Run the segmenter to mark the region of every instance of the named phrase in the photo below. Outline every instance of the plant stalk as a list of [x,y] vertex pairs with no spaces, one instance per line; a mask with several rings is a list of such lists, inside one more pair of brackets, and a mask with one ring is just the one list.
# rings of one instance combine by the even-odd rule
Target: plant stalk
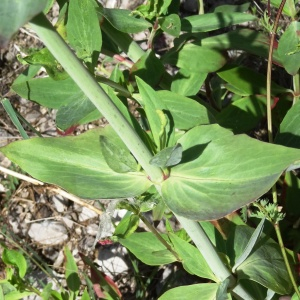
[[236,280],[234,277],[226,267],[217,253],[216,249],[214,247],[201,226],[198,222],[176,215],[176,217],[182,225],[189,235],[204,258],[208,263],[211,269],[218,279],[220,283],[221,282],[228,278],[230,279],[229,287],[234,287],[232,291],[237,297],[238,299],[249,300],[254,300],[251,295],[246,292],[240,284],[236,284]]

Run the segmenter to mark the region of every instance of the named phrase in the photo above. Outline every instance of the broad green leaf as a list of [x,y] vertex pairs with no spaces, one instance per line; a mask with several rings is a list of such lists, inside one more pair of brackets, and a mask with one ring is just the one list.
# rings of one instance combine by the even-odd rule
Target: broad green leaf
[[34,0],[1,0],[0,21],[0,48],[5,47],[12,36],[15,32],[32,18],[39,13],[43,11],[47,4],[48,0],[42,0],[38,1]]
[[89,64],[92,69],[96,65],[100,51],[102,43],[101,32],[98,18],[96,10],[97,4],[92,0],[71,0],[69,4],[68,10],[67,33],[67,38],[71,45],[76,51],[77,56],[82,59]]
[[243,13],[247,11],[248,10],[251,3],[249,2],[247,2],[240,5],[221,5],[216,7],[214,11],[216,13],[231,13],[236,12]]
[[247,132],[255,127],[259,122],[266,114],[266,96],[261,96],[253,95],[251,96],[245,97],[235,101],[222,110],[220,113],[215,115],[217,121],[221,126],[232,130],[235,134]]
[[45,182],[55,184],[80,197],[93,199],[98,198],[119,198],[136,196],[144,192],[151,186],[151,182],[147,179],[146,175],[140,172],[132,172],[121,174],[114,172],[106,163],[101,150],[99,139],[99,135],[106,135],[107,129],[103,128],[98,128],[87,132],[78,136],[73,136],[57,138],[33,138],[29,140],[14,142],[0,149],[11,160],[18,165],[25,171],[34,177]]
[[68,73],[67,73],[57,61],[47,48],[43,48],[37,52],[28,56],[27,56],[22,59],[28,63],[28,64],[35,65],[43,66],[46,70],[48,75],[55,80],[63,80],[69,77]]
[[[284,262],[279,245],[263,234],[260,241],[254,248],[249,257],[237,268],[236,273],[238,280],[246,279],[254,281],[280,294],[289,294],[292,290],[292,286]],[[241,256],[255,229],[242,225],[235,228],[228,240],[228,249],[233,249],[234,253],[229,254],[233,262],[234,262],[236,258]]]
[[198,125],[213,123],[215,122],[213,115],[205,107],[194,100],[177,94],[169,91],[164,90],[162,91],[158,91],[157,93],[159,97],[164,103],[171,114],[176,128],[186,130]]
[[2,259],[5,264],[8,265],[12,265],[16,267],[17,267],[20,278],[23,278],[25,275],[27,271],[27,264],[26,260],[22,254],[18,251],[11,249],[6,249],[6,247],[3,251],[2,255]]
[[180,144],[174,145],[176,146],[166,148],[157,153],[150,161],[150,164],[163,168],[173,166],[177,164],[181,161],[182,155],[182,148]]
[[300,103],[298,100],[289,110],[280,125],[279,131],[276,136],[274,142],[281,145],[289,147],[298,148],[300,149],[300,132],[299,121],[300,107]]
[[81,281],[78,275],[78,268],[77,266],[74,257],[66,245],[64,248],[64,254],[66,263],[65,264],[65,274],[68,288],[77,296],[80,288]]
[[246,22],[253,21],[257,20],[257,17],[252,15],[243,13],[235,12],[230,13],[222,12],[217,12],[213,13],[205,13],[207,14],[189,16],[183,19],[182,20],[182,26],[180,30],[190,32],[206,32],[238,24]]
[[[293,18],[294,18],[297,13],[297,11],[295,5],[295,1],[293,0],[287,0],[283,8],[283,14],[284,14]],[[281,4],[281,0],[271,0],[271,5],[275,6],[278,9]]]
[[177,141],[183,146],[183,155],[181,163],[171,169],[171,176],[162,183],[162,193],[164,201],[171,210],[182,216],[196,220],[207,220],[218,219],[239,208],[253,201],[268,191],[277,180],[283,171],[291,165],[295,169],[300,162],[300,150],[264,143],[244,135],[233,136],[230,132],[216,125],[207,125],[193,128]]
[[13,84],[16,85],[21,83],[24,82],[28,81],[28,80],[33,78],[38,72],[41,68],[40,66],[34,65],[28,65],[28,67],[14,80]]
[[69,128],[73,126],[84,124],[88,123],[101,118],[102,116],[93,103],[81,92],[77,94],[77,99],[60,107],[59,108],[56,115],[56,125],[62,132]]
[[202,284],[197,284],[177,287],[170,290],[169,290],[162,295],[158,300],[186,300],[197,299],[214,300],[216,299],[216,295],[218,288],[218,284],[214,283],[204,283]]
[[45,78],[37,78],[31,79],[27,81],[16,82],[12,85],[12,89],[19,95],[24,98],[34,101],[46,107],[51,108],[58,108],[69,103],[76,101],[77,99],[81,99],[85,97],[83,93],[74,82],[71,78],[59,81],[54,80],[49,77]]
[[156,57],[154,52],[152,50],[148,50],[132,67],[130,71],[131,75],[134,76],[138,76],[148,84],[153,87],[157,85],[160,81],[165,71],[164,67],[161,61]]
[[[133,172],[137,170],[137,165],[136,161],[120,138],[112,132],[108,135],[106,131],[106,135],[100,135],[100,143],[102,154],[108,166],[114,171],[118,173],[122,173]],[[110,126],[106,129],[113,131]]]
[[[254,94],[262,95],[266,95],[266,76],[246,67],[234,65],[227,65],[216,73],[220,76],[220,77],[231,85],[237,88],[243,92],[248,95],[256,95]],[[277,94],[289,92],[289,90],[280,86],[273,82],[272,81],[271,90],[273,95],[277,95]]]
[[300,216],[300,207],[299,203],[300,195],[300,180],[297,176],[297,175],[292,172],[286,172],[284,179],[285,189],[284,197],[285,205],[285,211],[290,215],[296,216]]
[[182,260],[182,263],[185,270],[191,274],[204,278],[210,279],[217,282],[217,279],[211,270],[209,266],[197,248],[186,241],[182,239],[173,233],[169,233],[169,238],[173,245],[175,252],[179,255]]
[[[134,233],[125,239],[119,238],[118,241],[131,252],[141,261],[148,265],[162,265],[174,262],[176,259],[171,252],[170,253],[161,242],[157,239],[153,233],[147,232],[143,232],[141,233]],[[162,234],[163,239],[167,239],[166,235]]]
[[132,15],[130,10],[120,9],[119,9],[100,8],[98,11],[100,15],[102,15],[113,27],[122,32],[127,33],[137,33],[145,30],[153,26],[150,23],[144,19],[140,18],[138,18]]
[[205,80],[207,76],[207,73],[191,72],[185,69],[180,69],[173,78],[171,86],[171,91],[177,94],[185,96],[192,96],[196,95],[199,91]]
[[[162,127],[162,120],[160,116],[157,111],[162,111],[166,110],[167,112],[167,107],[164,102],[160,98],[157,92],[156,92],[147,84],[144,81],[137,77],[136,79],[139,90],[142,100],[142,105],[144,109],[150,126],[153,139],[159,151],[161,148],[161,136],[164,132],[161,131]],[[169,122],[167,127],[166,125],[165,132],[169,140],[167,141],[167,145],[172,144],[173,132],[170,132],[172,128],[171,128]]]
[[176,14],[172,14],[165,17],[163,17],[158,20],[159,22],[159,24],[162,30],[171,35],[177,37],[179,37],[181,28],[181,22],[179,16]]
[[287,72],[292,75],[296,75],[300,67],[300,39],[298,34],[300,29],[300,22],[292,21],[281,37],[279,41],[278,48],[278,54],[283,65]]
[[239,257],[235,259],[235,264],[232,269],[232,272],[235,272],[238,267],[245,261],[252,251],[257,242],[261,235],[264,227],[265,219],[264,217],[260,222],[258,226],[257,226],[243,251]]
[[[59,108],[56,117],[56,124],[59,129],[64,130],[72,126],[81,124],[85,124],[101,118],[101,114],[91,101],[90,101],[81,91],[77,93],[77,98],[73,101]],[[139,126],[137,121],[136,121],[122,102],[115,94],[111,88],[105,84],[100,84],[104,91],[109,95],[111,99],[127,119],[132,126],[140,133],[142,132],[138,131]],[[111,86],[111,80],[107,83]],[[69,92],[73,94],[73,90]],[[74,84],[75,88],[78,86]]]
[[7,294],[5,294],[5,298],[3,299],[8,300],[12,300],[23,299],[30,296],[35,294],[35,293],[27,291],[22,291],[14,290],[16,291],[12,291]]
[[[270,40],[269,36],[260,32],[254,30],[246,29],[239,29],[235,30],[232,30],[227,33],[221,34],[215,36],[204,38],[199,42],[195,42],[197,44],[218,50],[227,50],[231,49],[242,50],[252,54],[257,55],[261,57],[268,58],[268,55]],[[273,62],[279,64],[280,64],[280,58],[278,54],[276,49],[273,49]]]
[[[197,45],[193,43],[188,43],[183,46],[179,51],[174,51],[163,57],[163,62],[168,63],[172,65],[176,65],[177,67],[185,69],[191,72],[196,72],[205,73],[214,72],[218,70],[225,65],[226,61],[226,57],[220,52],[210,48]],[[193,63],[191,63],[191,58],[193,59]]]

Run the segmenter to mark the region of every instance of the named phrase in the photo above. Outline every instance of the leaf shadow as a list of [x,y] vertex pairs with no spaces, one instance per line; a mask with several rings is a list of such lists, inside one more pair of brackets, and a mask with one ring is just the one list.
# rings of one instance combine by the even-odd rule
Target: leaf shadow
[[182,156],[182,158],[181,163],[185,163],[190,162],[197,159],[199,157],[200,157],[203,152],[210,142],[207,142],[209,143],[195,145],[183,151]]

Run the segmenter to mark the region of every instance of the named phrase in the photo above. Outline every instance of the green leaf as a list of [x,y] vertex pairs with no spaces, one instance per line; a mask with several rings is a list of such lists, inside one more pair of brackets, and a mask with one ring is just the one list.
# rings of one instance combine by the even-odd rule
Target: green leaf
[[132,76],[138,76],[148,84],[153,87],[157,85],[160,82],[163,75],[165,71],[164,67],[161,61],[156,57],[154,52],[150,49],[132,66],[130,71]]
[[183,300],[200,299],[199,297],[201,294],[201,299],[210,300],[214,300],[216,299],[216,295],[218,288],[218,284],[214,283],[205,283],[201,284],[197,284],[186,286],[182,286],[174,288],[170,290],[165,293],[160,297],[159,296],[159,300]]
[[[283,13],[293,18],[296,16],[297,12],[296,8],[295,7],[295,1],[293,0],[287,0],[283,8]],[[275,6],[278,9],[281,4],[281,0],[271,0],[271,5]]]
[[89,63],[91,68],[92,68],[96,65],[100,51],[102,43],[101,32],[98,18],[96,10],[97,4],[92,0],[71,0],[69,4],[68,12],[67,33],[67,38],[71,45],[76,51],[77,56],[82,59]]
[[[266,76],[246,67],[234,65],[227,65],[216,73],[220,76],[220,77],[231,85],[237,88],[242,91],[246,95],[256,95],[254,94],[262,95],[266,95]],[[272,95],[277,95],[277,94],[289,92],[289,90],[280,86],[273,82],[272,81],[271,87]]]
[[88,292],[87,293],[87,289],[85,288],[83,293],[81,297],[81,300],[90,300],[91,299]]
[[130,214],[124,217],[123,217],[119,224],[117,226],[114,232],[114,236],[124,239],[128,238],[129,236],[135,232],[139,225],[139,220],[140,222],[139,216],[135,214]]
[[113,26],[113,27],[122,32],[127,33],[137,33],[145,30],[153,26],[150,23],[144,19],[140,18],[138,18],[132,15],[130,10],[120,9],[116,9],[102,8],[97,11]]
[[[191,72],[198,72],[205,73],[214,72],[218,70],[225,65],[226,61],[226,57],[220,52],[210,48],[197,45],[193,43],[188,43],[183,46],[179,51],[173,51],[169,53],[163,57],[163,62],[185,69]],[[191,59],[193,57],[193,63],[191,64]]]
[[81,281],[78,275],[78,270],[74,257],[66,245],[64,248],[64,253],[66,262],[65,267],[65,274],[68,288],[77,296],[80,288]]
[[70,192],[83,198],[119,198],[136,196],[144,192],[151,186],[151,182],[147,179],[146,175],[140,172],[133,172],[122,174],[114,172],[106,163],[102,153],[99,140],[99,136],[112,132],[106,128],[98,128],[87,132],[78,136],[74,136],[55,138],[33,138],[29,140],[15,142],[1,148],[1,152],[27,172],[37,179],[50,183],[58,185]]
[[[148,265],[162,265],[174,262],[176,259],[171,252],[169,252],[165,246],[157,239],[153,233],[147,232],[141,233],[134,233],[125,239],[119,238],[118,241],[131,252],[141,261]],[[163,239],[167,239],[166,235],[162,234]]]
[[[280,294],[289,294],[292,290],[292,286],[284,263],[279,245],[262,233],[262,237],[260,241],[254,248],[249,257],[237,268],[236,273],[238,280],[246,279],[254,281]],[[233,253],[229,254],[233,263],[237,257],[240,257],[249,241],[255,229],[243,225],[241,226],[236,226],[228,240],[228,249],[233,249]]]
[[221,5],[216,7],[214,11],[216,13],[231,13],[236,12],[243,13],[247,11],[248,10],[251,3],[249,2],[247,2],[240,5]]
[[8,265],[12,265],[16,267],[17,267],[19,276],[20,278],[24,278],[25,275],[27,270],[27,264],[26,260],[22,254],[21,253],[17,251],[12,249],[8,249],[4,248],[2,255],[2,259],[5,264]]
[[172,14],[165,17],[163,17],[158,20],[162,30],[171,35],[177,37],[179,37],[181,28],[181,22],[179,16],[176,14]]
[[176,146],[166,148],[157,153],[150,161],[150,164],[163,168],[173,166],[177,164],[181,161],[182,155],[182,147],[180,144],[174,145]]
[[[199,42],[196,42],[203,46],[215,49],[216,50],[226,50],[233,49],[246,51],[248,53],[260,56],[261,57],[268,58],[268,55],[270,40],[269,36],[260,32],[248,29],[238,29],[236,30],[232,30],[227,33],[221,34],[215,36],[204,38]],[[278,54],[276,49],[273,49],[273,62],[279,64],[280,64],[280,58]]]
[[15,32],[32,18],[39,13],[43,11],[47,4],[47,0],[42,0],[38,1],[34,0],[21,0],[23,1],[15,0],[1,0],[0,21],[0,48],[4,48],[7,44],[10,39]]
[[300,67],[300,37],[299,39],[300,23],[293,20],[290,24],[281,37],[279,41],[278,48],[278,54],[283,65],[287,72],[292,75],[296,75]]
[[162,183],[162,193],[164,201],[173,212],[182,216],[196,220],[205,220],[218,219],[239,208],[253,201],[268,191],[285,169],[292,165],[295,169],[299,163],[300,157],[300,151],[298,150],[261,142],[243,135],[234,136],[228,131],[216,125],[207,125],[193,128],[177,141],[183,146],[183,155],[181,163],[171,169],[171,176]]
[[14,290],[16,291],[12,291],[7,294],[5,294],[5,298],[3,299],[8,300],[12,300],[23,299],[30,296],[30,295],[34,295],[36,293],[26,291],[22,292],[23,291]]
[[171,86],[171,91],[177,94],[185,96],[192,96],[196,95],[199,91],[205,80],[207,76],[207,73],[192,72],[188,70],[184,69],[180,69],[173,78]]
[[251,96],[245,97],[235,101],[222,110],[220,113],[215,115],[217,121],[221,126],[232,130],[235,134],[247,132],[255,127],[259,122],[262,118],[266,116],[266,96],[261,96],[253,95]]
[[235,264],[232,269],[232,272],[235,272],[236,270],[247,258],[249,256],[261,235],[264,227],[265,219],[266,218],[263,218],[258,225],[251,236],[244,250],[239,257],[235,260]]
[[284,179],[285,189],[285,198],[284,196],[285,204],[285,212],[286,212],[290,215],[296,216],[300,216],[300,208],[299,204],[300,194],[300,180],[297,176],[297,175],[292,172],[286,172]]
[[217,12],[213,13],[208,13],[200,15],[195,15],[187,17],[182,20],[182,26],[180,30],[190,32],[206,32],[238,24],[257,20],[257,17],[252,15],[243,13],[235,12],[230,13],[222,12]]
[[185,270],[191,274],[204,278],[210,279],[217,282],[217,279],[211,270],[209,266],[197,248],[186,241],[182,239],[173,233],[169,233],[169,238],[173,245],[175,252],[179,255],[182,260],[182,263]]
[[133,172],[137,170],[137,165],[136,161],[132,155],[131,155],[126,146],[118,136],[114,134],[113,130],[110,126],[106,129],[110,129],[111,133],[109,135],[106,130],[105,135],[100,135],[100,143],[102,154],[107,164],[114,172],[121,173]]
[[69,75],[68,74],[56,60],[47,48],[44,48],[31,55],[25,57],[22,59],[28,63],[28,64],[35,65],[43,66],[46,70],[48,75],[55,80],[63,80],[69,77]]
[[278,132],[274,141],[277,145],[278,144],[289,147],[298,148],[300,149],[300,132],[299,121],[300,107],[300,103],[298,100],[289,110],[285,116],[281,124],[280,125],[279,132]]
[[62,132],[69,128],[73,126],[84,124],[88,123],[101,118],[102,116],[93,103],[81,92],[76,95],[78,97],[71,102],[61,106],[58,110],[56,116],[56,125]]
[[[163,134],[162,129],[162,119],[157,111],[163,111],[168,109],[157,93],[147,84],[141,79],[137,77],[136,79],[139,90],[142,100],[142,105],[144,109],[150,126],[153,139],[159,151],[161,148],[161,146],[166,147],[161,144],[161,135]],[[170,129],[170,123],[164,130],[169,138],[169,142],[167,144],[171,143],[170,139],[170,135],[172,135],[172,131],[170,134],[171,127]]]
[[171,114],[176,128],[186,130],[191,128],[197,125],[201,125],[208,124],[215,122],[213,115],[205,107],[194,100],[177,94],[169,91],[164,90],[156,92],[159,97],[164,103]]
[[21,81],[16,82],[12,85],[12,89],[19,95],[24,98],[34,101],[46,107],[56,109],[62,106],[82,98],[85,97],[83,93],[74,82],[71,78],[63,80],[57,81],[50,78],[36,78],[25,81]]

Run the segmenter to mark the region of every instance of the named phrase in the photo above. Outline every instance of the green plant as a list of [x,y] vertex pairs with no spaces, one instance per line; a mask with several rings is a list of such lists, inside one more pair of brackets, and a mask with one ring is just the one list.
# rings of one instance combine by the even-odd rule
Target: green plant
[[[201,14],[180,19],[177,14],[179,1],[150,1],[133,12],[122,10],[104,8],[94,0],[59,1],[60,14],[55,30],[41,11],[46,5],[50,8],[53,1],[5,1],[1,4],[2,12],[18,11],[12,24],[4,16],[0,22],[2,44],[21,26],[28,20],[47,48],[24,58],[30,66],[12,85],[12,90],[22,96],[47,107],[57,109],[56,126],[63,131],[105,116],[110,125],[92,130],[77,136],[54,138],[33,138],[9,144],[0,149],[6,156],[35,178],[59,186],[83,198],[135,198],[134,202],[121,202],[131,212],[117,227],[114,237],[142,261],[151,265],[160,265],[179,261],[187,272],[207,279],[211,282],[170,289],[160,299],[193,299],[201,295],[202,299],[275,299],[284,294],[300,295],[290,263],[295,263],[293,255],[285,251],[277,223],[283,218],[274,219],[274,211],[277,207],[277,192],[273,189],[272,217],[265,203],[259,206],[267,219],[271,219],[276,230],[279,244],[262,232],[265,218],[255,230],[247,225],[235,214],[214,226],[206,220],[219,219],[252,202],[268,192],[282,174],[288,174],[300,166],[299,129],[297,124],[299,88],[299,49],[297,13],[294,1],[271,1],[272,5],[280,9],[274,26],[265,26],[265,30],[276,30],[281,10],[290,23],[280,38],[277,49],[274,43],[274,33],[270,32],[271,37],[255,30],[239,28],[225,33],[209,36],[208,32],[246,22],[255,22],[258,17],[245,13],[249,5],[217,7],[213,13],[203,14],[203,2],[199,1]],[[124,62],[119,53],[124,50],[131,62],[125,61],[131,72],[120,72],[117,65],[108,80],[93,74],[100,51]],[[153,215],[158,219],[163,217],[167,208],[176,216],[187,234],[170,230],[165,234],[159,234],[142,213],[153,209]],[[269,76],[243,65],[243,55],[229,59],[225,52],[230,49],[243,50],[245,54],[269,59]],[[158,59],[152,49],[155,37],[163,32],[175,36],[174,46]],[[242,133],[248,133],[267,115],[270,143],[258,141]],[[292,76],[293,88],[270,81],[272,61]],[[145,53],[128,34],[139,32],[150,28],[148,49]],[[130,114],[124,96],[140,104],[141,124]],[[139,217],[145,222],[151,232],[135,233]],[[49,77],[33,78],[40,66],[44,66]],[[179,69],[175,76],[169,75],[164,68],[168,64]],[[272,125],[279,129],[273,145]],[[207,90],[199,92],[204,83]],[[268,24],[272,18],[264,18]],[[208,102],[203,101],[203,93]]]
[[[6,266],[5,273],[7,278],[0,280],[0,295],[1,299],[9,299],[13,300],[22,299],[27,296],[35,294],[46,300],[52,299],[57,300],[72,299],[76,299],[81,292],[81,299],[86,300],[91,299],[88,291],[85,287],[84,291],[80,291],[81,285],[81,280],[78,274],[78,268],[71,252],[67,247],[64,248],[65,260],[65,277],[67,285],[67,288],[60,287],[60,292],[52,288],[53,283],[44,284],[42,291],[33,286],[30,281],[26,276],[28,272],[28,264],[23,254],[19,251],[9,249],[3,244],[4,249],[2,255],[2,260]],[[102,289],[105,291],[98,295],[105,299],[120,299],[118,296],[118,291],[114,289],[115,287],[112,282],[109,282],[106,278],[104,281],[98,278],[91,276],[91,279],[86,275],[86,280],[93,280],[93,283],[99,285],[98,292]],[[108,296],[111,298],[104,298]]]

